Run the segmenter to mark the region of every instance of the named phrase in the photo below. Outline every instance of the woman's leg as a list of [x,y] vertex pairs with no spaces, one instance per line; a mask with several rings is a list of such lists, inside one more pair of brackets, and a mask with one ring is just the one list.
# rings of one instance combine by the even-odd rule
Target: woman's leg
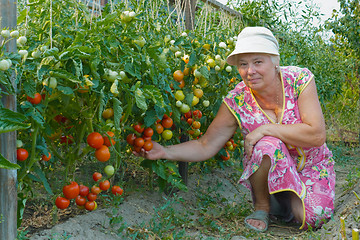
[[295,218],[298,222],[302,223],[304,218],[303,205],[301,200],[294,192],[290,192],[290,196],[291,206],[292,212]]
[[[270,212],[270,198],[268,186],[268,174],[271,164],[271,160],[266,154],[263,158],[259,168],[250,176],[249,180],[252,187],[252,193],[254,197],[254,204],[255,210],[262,210],[266,212]],[[259,220],[249,219],[246,221],[251,225],[259,229],[264,229],[266,226],[264,222]]]

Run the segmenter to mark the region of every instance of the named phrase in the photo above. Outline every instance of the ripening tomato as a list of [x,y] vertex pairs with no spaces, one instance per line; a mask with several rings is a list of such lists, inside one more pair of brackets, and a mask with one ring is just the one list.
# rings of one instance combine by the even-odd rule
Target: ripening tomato
[[153,144],[151,140],[149,141],[145,141],[144,146],[143,144],[143,148],[145,151],[149,151],[153,148]]
[[135,146],[132,146],[133,151],[135,151],[139,153],[141,151],[142,147],[137,146],[133,145]]
[[93,211],[95,208],[95,202],[93,201],[89,201],[85,203],[85,209],[89,211]]
[[199,121],[195,121],[192,123],[192,127],[195,129],[199,129],[201,127],[201,123]]
[[104,139],[100,133],[96,132],[93,132],[89,134],[87,138],[87,143],[93,148],[97,149],[104,145]]
[[99,183],[99,188],[104,191],[108,190],[110,188],[110,184],[109,180],[105,180]]
[[35,93],[34,98],[27,96],[27,100],[31,103],[35,105],[39,104],[41,102],[42,98],[42,97],[40,93]]
[[65,209],[69,206],[70,202],[70,200],[66,198],[58,196],[55,201],[55,206],[56,204],[57,208],[61,209]]
[[91,193],[93,193],[97,195],[100,193],[101,193],[101,191],[100,187],[99,187],[95,185],[94,184],[91,188]]
[[28,157],[29,155],[27,150],[23,148],[18,148],[17,151],[17,160],[20,161],[25,161]]
[[130,134],[129,134],[126,139],[128,144],[130,145],[134,145],[134,142],[137,137],[134,133]]
[[160,134],[163,132],[164,128],[160,123],[157,123],[155,126],[156,131],[159,135]]
[[102,178],[102,174],[98,172],[94,172],[92,176],[93,180],[96,181],[100,180]]
[[73,181],[68,185],[63,186],[63,193],[65,197],[65,198],[69,199],[73,199],[77,197],[79,195],[80,189],[79,185],[75,182]]
[[49,161],[51,158],[51,154],[52,153],[48,152],[48,156],[45,154],[42,155],[42,160],[45,161]]
[[161,122],[162,126],[165,128],[171,128],[173,124],[173,122],[172,118],[168,117],[169,118],[163,118]]
[[114,110],[112,108],[108,108],[104,110],[102,114],[102,117],[105,119],[109,119],[113,117],[114,115]]
[[154,132],[152,128],[149,127],[145,129],[143,133],[143,135],[149,137],[153,136]]
[[84,197],[88,195],[89,191],[89,187],[83,185],[79,185],[79,195]]
[[90,201],[95,201],[97,198],[97,194],[91,192],[87,194],[87,199]]
[[108,147],[104,145],[103,145],[95,151],[95,156],[99,161],[104,162],[108,161],[110,158],[110,152]]
[[181,82],[179,81],[183,80],[184,76],[184,73],[180,70],[176,70],[175,72],[174,70],[173,76],[174,80],[178,82]]
[[80,195],[78,195],[75,200],[75,203],[79,206],[84,206],[87,200],[86,199],[86,198]]
[[[113,145],[115,145],[115,140],[113,138],[115,135],[113,132],[109,131],[106,133],[108,134],[103,137],[104,139],[104,146],[105,144],[108,148],[109,147]],[[110,141],[107,135],[109,135],[111,140],[111,143]]]
[[225,155],[221,155],[221,159],[224,161],[226,161],[230,159],[230,155],[228,151],[226,151],[226,157]]
[[185,118],[187,118],[187,119],[192,117],[192,112],[190,110],[184,114]]
[[173,134],[171,130],[164,130],[162,134],[162,137],[166,140],[170,140],[172,138]]
[[111,189],[112,193],[115,195],[122,195],[123,194],[123,190],[120,186],[114,185]]

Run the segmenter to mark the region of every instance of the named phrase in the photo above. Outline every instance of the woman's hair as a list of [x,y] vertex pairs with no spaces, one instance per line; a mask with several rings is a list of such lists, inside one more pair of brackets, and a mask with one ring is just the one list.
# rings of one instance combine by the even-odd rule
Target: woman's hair
[[277,55],[270,54],[271,61],[272,61],[275,66],[279,66],[280,64],[280,57],[281,56]]

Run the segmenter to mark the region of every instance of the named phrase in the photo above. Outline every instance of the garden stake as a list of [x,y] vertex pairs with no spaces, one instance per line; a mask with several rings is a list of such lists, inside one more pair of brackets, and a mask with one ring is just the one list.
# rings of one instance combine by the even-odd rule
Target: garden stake
[[359,229],[354,228],[353,230],[352,228],[352,239],[355,240],[359,240]]
[[340,231],[342,238],[342,240],[346,240],[347,239],[346,236],[345,223],[345,219],[344,217],[340,217],[340,224],[341,228]]

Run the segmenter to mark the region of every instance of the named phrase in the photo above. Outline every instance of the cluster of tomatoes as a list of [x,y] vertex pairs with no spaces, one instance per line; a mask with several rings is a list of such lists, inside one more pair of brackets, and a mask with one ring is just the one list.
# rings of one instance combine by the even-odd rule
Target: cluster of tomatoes
[[[142,126],[143,125],[139,123],[134,125],[133,124],[134,133],[132,133],[128,134],[126,139],[128,144],[131,146],[134,151],[139,152],[143,149],[146,151],[150,151],[153,148],[152,137],[154,134],[154,129],[150,127],[146,128]],[[171,129],[173,126],[173,119],[166,114],[164,114],[162,120],[158,119],[155,124],[155,131],[165,140],[169,140],[173,137],[173,133]]]
[[[101,192],[111,189],[112,194],[121,196],[123,194],[123,190],[120,186],[116,185],[111,187],[110,181],[107,179],[100,181],[102,178],[102,174],[98,172],[95,172],[92,177],[95,182],[99,182],[99,185],[92,185],[91,189],[87,186],[80,184],[80,185],[74,181],[67,185],[63,186],[63,196],[58,196],[55,201],[55,205],[60,209],[66,209],[70,204],[70,200],[74,199],[77,206],[81,209],[85,209],[89,211],[94,211],[97,207],[96,199]],[[114,171],[113,167],[109,165],[105,168],[105,173],[113,175]],[[111,169],[106,169],[107,168],[113,168]]]
[[238,145],[234,142],[233,138],[230,138],[225,144],[223,148],[225,149],[226,153],[226,155],[220,155],[221,159],[224,161],[226,161],[230,159],[230,156],[229,151],[234,151],[237,146]]
[[107,162],[110,158],[110,152],[109,147],[110,147],[115,144],[115,140],[113,139],[114,135],[114,133],[110,131],[108,131],[105,136],[104,136],[97,132],[93,132],[89,134],[87,138],[87,142],[89,146],[95,149],[95,155],[96,159],[102,162]]
[[201,134],[200,128],[201,126],[200,120],[202,116],[202,112],[199,110],[194,110],[192,111],[190,110],[183,115],[182,120],[186,121],[190,126],[190,129],[188,130],[188,134],[195,138],[199,137]]
[[145,128],[140,124],[135,124],[134,126],[133,124],[134,133],[130,133],[127,137],[126,139],[128,144],[131,145],[133,150],[137,152],[139,152],[143,149],[146,151],[150,151],[153,147],[152,138],[154,131],[151,127]]

